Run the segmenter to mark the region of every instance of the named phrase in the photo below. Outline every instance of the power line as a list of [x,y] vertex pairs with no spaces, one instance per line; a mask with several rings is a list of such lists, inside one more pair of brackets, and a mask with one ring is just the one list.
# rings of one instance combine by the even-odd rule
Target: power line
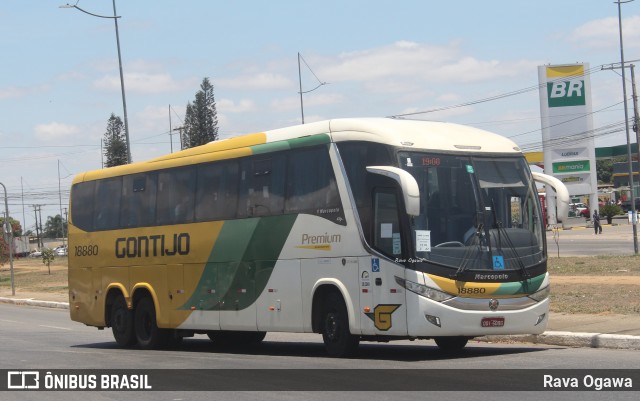
[[[400,114],[389,116],[391,118],[401,118],[423,114],[424,114],[464,107],[502,99],[525,93],[545,87],[547,83],[560,82],[565,78],[559,78],[554,80],[520,89],[505,93],[489,97],[452,105],[440,107],[423,111]],[[601,67],[605,64],[588,69],[583,75],[591,75],[594,73],[602,71]]]

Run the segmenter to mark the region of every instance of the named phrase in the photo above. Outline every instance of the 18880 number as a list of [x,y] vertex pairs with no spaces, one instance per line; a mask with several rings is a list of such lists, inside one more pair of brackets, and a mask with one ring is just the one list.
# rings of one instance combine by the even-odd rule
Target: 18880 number
[[461,294],[483,294],[486,292],[486,288],[478,287],[473,287],[467,288],[463,287],[459,287],[458,289],[458,293]]
[[94,256],[98,255],[99,249],[100,248],[96,245],[84,245],[80,246],[75,246],[75,256]]

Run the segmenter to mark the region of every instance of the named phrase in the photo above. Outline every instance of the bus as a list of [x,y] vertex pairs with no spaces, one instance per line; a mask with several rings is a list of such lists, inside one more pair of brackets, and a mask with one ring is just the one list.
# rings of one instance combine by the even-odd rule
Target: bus
[[69,290],[71,319],[101,329],[110,327],[119,346],[149,349],[175,344],[184,338],[203,334],[219,344],[259,343],[267,332],[319,333],[330,356],[341,357],[354,354],[360,341],[387,341],[397,339],[433,339],[442,350],[460,350],[471,338],[488,335],[542,333],[549,317],[549,281],[544,221],[534,179],[556,187],[558,216],[567,215],[568,195],[563,184],[555,178],[531,172],[520,148],[507,138],[475,128],[448,123],[376,118],[330,120],[256,133],[213,142],[146,161],[79,174],[73,180],[70,199],[69,240]]

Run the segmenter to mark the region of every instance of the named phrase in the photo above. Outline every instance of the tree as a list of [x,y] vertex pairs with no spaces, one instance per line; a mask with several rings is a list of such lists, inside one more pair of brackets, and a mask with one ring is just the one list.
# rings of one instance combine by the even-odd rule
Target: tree
[[105,167],[112,167],[120,165],[124,165],[128,163],[127,150],[127,145],[124,133],[124,125],[120,117],[116,116],[112,113],[109,119],[104,137],[104,152],[106,159]]
[[613,159],[601,159],[596,161],[596,166],[597,178],[598,182],[604,184],[611,183],[611,179],[613,171]]
[[194,103],[188,102],[185,114],[184,126],[182,132],[182,138],[183,148],[189,148],[202,145],[218,139],[218,126],[217,113],[214,92],[214,88],[209,79],[205,77],[200,86],[200,90],[196,93]]
[[[0,218],[0,230],[2,231],[2,235],[0,235],[0,265],[3,265],[9,258],[9,249],[7,241],[7,237],[5,229],[5,218]],[[11,226],[12,234],[14,238],[22,235],[22,228],[20,222],[10,217],[9,222]]]
[[54,250],[47,248],[45,248],[42,252],[42,258],[43,264],[46,264],[48,268],[48,272],[49,276],[51,274],[50,265],[54,260],[55,258],[55,254]]
[[64,237],[62,224],[64,224],[64,233],[68,232],[67,231],[67,222],[63,220],[60,214],[59,214],[54,217],[50,216],[47,219],[43,232],[43,237],[48,238],[60,238]]
[[621,207],[617,205],[611,204],[605,204],[599,208],[599,214],[607,219],[607,223],[610,224],[612,223],[612,218],[617,215],[619,215],[624,213]]
[[[23,235],[22,233],[22,229],[21,224],[20,222],[10,217],[9,219],[9,223],[11,224],[13,236],[15,237]],[[0,217],[0,226],[4,228],[5,221],[4,217]]]

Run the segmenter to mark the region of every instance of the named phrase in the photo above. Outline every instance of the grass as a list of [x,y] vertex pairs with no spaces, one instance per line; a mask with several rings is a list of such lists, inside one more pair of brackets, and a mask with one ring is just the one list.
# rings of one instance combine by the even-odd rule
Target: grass
[[549,273],[553,276],[592,275],[627,275],[636,276],[640,275],[640,256],[631,255],[633,256],[605,256],[583,257],[560,257],[562,258],[553,257],[549,258],[548,269]]

